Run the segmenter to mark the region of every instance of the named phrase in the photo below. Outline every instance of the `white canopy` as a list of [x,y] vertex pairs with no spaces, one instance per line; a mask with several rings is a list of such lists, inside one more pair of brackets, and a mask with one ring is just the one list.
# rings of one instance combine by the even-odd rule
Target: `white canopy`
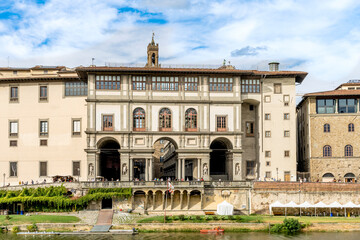
[[229,203],[226,200],[221,203],[217,205],[217,214],[220,215],[233,215],[233,207],[234,209],[233,205]]
[[313,207],[313,205],[306,201],[304,203],[300,204],[299,203],[299,207],[304,208],[309,208]]
[[350,201],[342,206],[345,208],[359,208],[360,206],[353,203],[353,202]]
[[285,205],[278,201],[275,202],[269,205],[269,210],[270,214],[271,214],[273,206],[274,207],[285,207]]
[[313,206],[316,208],[328,208],[328,205],[320,201],[320,202],[317,203]]
[[291,208],[299,207],[299,205],[292,201],[286,204],[285,205],[284,207],[293,207]]
[[329,208],[343,208],[343,205],[339,203],[336,201],[328,205]]

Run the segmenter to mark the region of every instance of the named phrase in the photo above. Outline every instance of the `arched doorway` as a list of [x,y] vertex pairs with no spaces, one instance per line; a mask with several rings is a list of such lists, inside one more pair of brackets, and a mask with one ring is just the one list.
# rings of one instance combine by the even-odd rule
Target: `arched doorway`
[[119,179],[120,181],[120,155],[118,151],[120,148],[120,146],[118,142],[112,139],[110,139],[102,142],[99,147],[100,151],[100,169],[99,167],[100,172],[99,175],[103,177],[107,180],[110,181],[115,181]]
[[325,173],[322,177],[322,182],[333,182],[334,180],[334,175],[331,173]]
[[154,178],[161,178],[166,179],[170,177],[171,179],[177,178],[177,151],[176,153],[177,145],[173,139],[165,137],[163,137],[156,140],[153,145],[154,150],[153,157],[154,162],[153,173]]
[[349,173],[345,174],[344,179],[345,177],[345,182],[355,182],[355,175],[352,173]]
[[210,156],[210,174],[211,180],[215,181],[220,179],[223,180],[229,180],[229,174],[232,168],[231,163],[231,161],[229,155],[229,151],[232,147],[232,146],[229,140],[225,138],[217,138],[211,143],[210,148],[211,149]]

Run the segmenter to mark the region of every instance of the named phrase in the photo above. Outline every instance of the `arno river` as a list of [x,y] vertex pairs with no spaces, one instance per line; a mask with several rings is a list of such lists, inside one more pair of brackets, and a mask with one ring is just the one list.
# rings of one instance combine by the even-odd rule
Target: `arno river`
[[275,234],[259,233],[227,233],[219,235],[211,234],[189,233],[141,233],[138,235],[133,236],[129,235],[86,235],[70,236],[66,235],[58,236],[19,236],[12,234],[4,234],[0,235],[0,240],[7,239],[19,240],[26,239],[36,239],[45,240],[49,239],[70,240],[86,239],[87,240],[97,240],[101,239],[106,240],[108,239],[113,240],[121,239],[122,240],[160,240],[164,239],[179,240],[203,240],[207,239],[222,240],[236,240],[240,239],[249,240],[283,240],[287,239],[296,240],[354,240],[360,239],[360,232],[344,232],[338,233],[303,233],[298,235],[292,236],[279,235]]

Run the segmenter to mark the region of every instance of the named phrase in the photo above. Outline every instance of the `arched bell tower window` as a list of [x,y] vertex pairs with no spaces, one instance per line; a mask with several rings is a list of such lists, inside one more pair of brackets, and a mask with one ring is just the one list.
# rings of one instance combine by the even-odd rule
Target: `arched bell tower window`
[[145,131],[145,113],[144,109],[139,107],[140,108],[136,108],[133,112],[133,130],[136,131]]
[[159,58],[158,54],[159,48],[158,43],[155,44],[154,37],[154,32],[153,34],[151,43],[148,44],[147,51],[147,62],[146,67],[157,67],[159,66],[158,59]]
[[185,131],[197,131],[197,113],[195,109],[194,108],[190,108],[186,110],[185,115]]
[[167,108],[162,108],[159,113],[159,131],[171,131],[172,126],[171,121],[171,111]]

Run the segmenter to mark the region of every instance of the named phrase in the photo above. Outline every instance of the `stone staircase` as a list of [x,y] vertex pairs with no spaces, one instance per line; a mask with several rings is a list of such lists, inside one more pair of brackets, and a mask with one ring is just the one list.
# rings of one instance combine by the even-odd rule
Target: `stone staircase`
[[92,232],[109,232],[110,229],[112,225],[113,214],[113,210],[111,209],[101,209],[99,213],[96,225],[89,231]]

